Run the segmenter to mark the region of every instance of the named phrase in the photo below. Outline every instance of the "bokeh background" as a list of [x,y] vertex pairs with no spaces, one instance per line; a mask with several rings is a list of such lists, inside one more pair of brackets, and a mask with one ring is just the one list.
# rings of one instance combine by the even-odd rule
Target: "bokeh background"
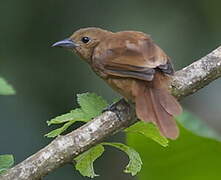
[[[176,70],[180,69],[210,52],[221,44],[221,25],[220,21],[221,13],[220,9],[221,5],[221,0],[197,0],[185,1],[145,0],[133,1],[123,0],[115,1],[95,0],[91,1],[79,0],[46,0],[42,1],[26,0],[9,0],[0,2],[0,75],[4,77],[13,85],[17,92],[16,96],[0,96],[0,154],[14,154],[17,164],[50,142],[51,140],[42,136],[52,129],[47,126],[46,121],[54,117],[67,112],[76,105],[75,97],[77,93],[90,92],[95,92],[109,100],[117,96],[108,86],[93,73],[85,63],[71,53],[62,49],[50,48],[51,44],[69,36],[74,31],[82,27],[95,26],[114,31],[127,30],[138,30],[150,34],[157,44],[161,46],[173,60]],[[197,115],[221,133],[221,98],[220,94],[221,86],[221,80],[217,80],[197,93],[184,99],[182,103],[184,107]],[[95,163],[96,171],[101,175],[97,180],[110,180],[114,179],[129,180],[137,179],[121,172],[128,159],[119,151],[108,148],[107,152]],[[72,165],[66,165],[43,179],[50,180],[58,180],[62,179],[69,180],[75,179],[80,180],[85,179],[78,172],[74,171]],[[111,138],[118,142],[123,139],[123,133]]]

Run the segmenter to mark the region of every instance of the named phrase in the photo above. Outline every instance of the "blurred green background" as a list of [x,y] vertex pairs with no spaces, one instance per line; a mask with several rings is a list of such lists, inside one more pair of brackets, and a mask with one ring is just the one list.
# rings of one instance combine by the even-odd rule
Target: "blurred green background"
[[[50,130],[45,121],[68,111],[74,107],[76,93],[95,92],[109,100],[117,95],[101,80],[91,71],[85,63],[71,53],[61,49],[50,48],[51,44],[68,36],[74,31],[82,27],[95,26],[114,31],[127,30],[138,30],[150,34],[157,44],[161,46],[172,59],[177,70],[202,57],[221,44],[221,25],[220,21],[221,13],[221,1],[217,0],[167,1],[163,0],[115,1],[95,0],[91,1],[75,0],[68,0],[64,1],[56,0],[35,1],[31,0],[9,0],[0,2],[0,75],[6,78],[15,88],[18,93],[14,96],[0,96],[0,116],[1,120],[0,131],[0,154],[10,153],[15,155],[16,164],[46,145],[51,141],[42,136]],[[211,126],[221,132],[221,112],[220,97],[221,80],[217,80],[197,93],[184,99],[182,103],[185,107],[201,117]],[[116,150],[109,149],[102,158],[95,163],[96,170],[101,176],[95,179],[102,180],[110,180],[114,179],[127,180],[137,179],[121,172],[128,159]],[[50,180],[56,180],[63,179],[68,180],[75,179],[80,180],[85,179],[78,172],[74,171],[72,165],[66,165],[43,179]],[[123,139],[123,135],[119,134],[113,140]]]

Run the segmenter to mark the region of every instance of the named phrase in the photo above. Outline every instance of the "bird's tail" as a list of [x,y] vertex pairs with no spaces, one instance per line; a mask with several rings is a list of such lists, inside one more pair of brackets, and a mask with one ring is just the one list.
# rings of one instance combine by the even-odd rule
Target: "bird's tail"
[[175,139],[177,138],[179,134],[179,130],[174,119],[174,116],[176,116],[182,113],[182,108],[175,98],[169,93],[168,88],[168,83],[165,82],[168,80],[163,79],[162,75],[156,75],[153,82],[148,84],[143,82],[137,82],[136,86],[137,86],[135,94],[134,92],[135,97],[136,111],[138,118],[147,122],[151,122],[157,125],[162,135],[166,137],[171,139]]

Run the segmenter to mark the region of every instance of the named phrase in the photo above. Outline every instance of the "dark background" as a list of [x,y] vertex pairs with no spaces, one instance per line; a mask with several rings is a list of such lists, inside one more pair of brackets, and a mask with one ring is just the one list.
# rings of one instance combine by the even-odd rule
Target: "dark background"
[[[109,87],[92,72],[84,62],[69,52],[61,49],[50,48],[51,44],[67,37],[74,31],[82,27],[95,26],[114,31],[127,30],[136,30],[143,31],[151,35],[155,42],[161,46],[173,60],[176,69],[179,69],[202,57],[220,45],[221,39],[221,25],[220,21],[221,13],[221,1],[217,0],[167,1],[163,0],[159,1],[151,0],[128,1],[124,0],[116,1],[95,0],[91,1],[75,0],[46,0],[42,1],[26,0],[1,0],[0,6],[0,75],[6,78],[15,88],[18,93],[14,96],[0,97],[0,154],[14,154],[17,164],[49,143],[52,139],[46,139],[43,135],[52,129],[47,126],[46,121],[70,110],[76,105],[75,97],[77,93],[90,92],[95,92],[109,100],[117,96]],[[221,132],[220,114],[221,110],[220,99],[221,80],[217,80],[197,93],[181,101],[185,108],[192,111],[216,129]],[[104,156],[95,163],[96,172],[100,174],[99,180],[106,180],[119,179],[124,180],[135,179],[121,172],[127,161],[126,157],[119,151],[108,148]],[[60,180],[85,179],[78,172],[74,171],[72,165],[65,165],[43,179],[50,180]],[[120,134],[114,137],[115,142],[121,140],[124,135]]]

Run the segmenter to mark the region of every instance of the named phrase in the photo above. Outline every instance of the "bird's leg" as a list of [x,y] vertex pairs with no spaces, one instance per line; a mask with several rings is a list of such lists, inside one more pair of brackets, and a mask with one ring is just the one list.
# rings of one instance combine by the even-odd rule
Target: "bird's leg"
[[122,97],[119,101],[115,102],[114,102],[110,104],[105,108],[103,109],[102,113],[107,112],[105,111],[110,111],[115,112],[117,110],[117,106],[119,103],[128,104],[128,102],[123,98]]
[[125,99],[123,98],[122,98],[117,102],[115,102],[111,104],[102,111],[103,112],[110,111],[114,112],[117,116],[120,121],[121,119],[121,112],[126,109],[124,108],[127,107],[129,108],[133,105]]

